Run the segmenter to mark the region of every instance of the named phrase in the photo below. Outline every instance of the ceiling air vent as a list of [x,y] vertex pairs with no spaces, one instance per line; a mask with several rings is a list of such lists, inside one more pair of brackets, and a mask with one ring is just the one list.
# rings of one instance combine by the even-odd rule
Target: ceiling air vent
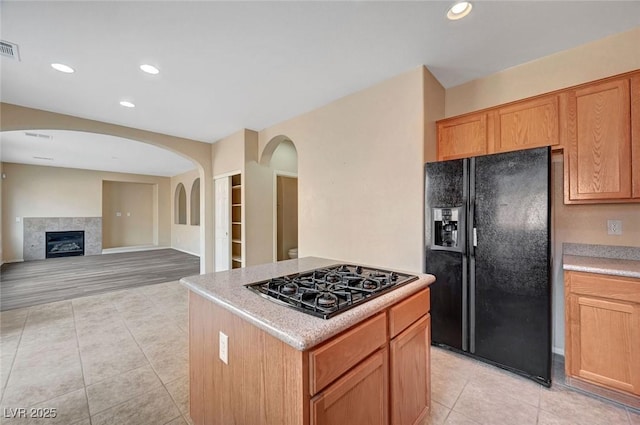
[[18,45],[7,41],[1,40],[0,43],[0,55],[6,57],[12,58],[13,59],[20,60],[19,53]]
[[27,136],[32,137],[46,139],[52,139],[52,136],[40,133],[27,132],[23,133]]

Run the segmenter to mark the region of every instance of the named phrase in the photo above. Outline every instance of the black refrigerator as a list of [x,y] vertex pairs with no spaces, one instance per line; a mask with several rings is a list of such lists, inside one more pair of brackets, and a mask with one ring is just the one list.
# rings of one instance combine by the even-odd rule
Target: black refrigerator
[[431,287],[432,344],[455,350],[527,377],[550,387],[551,359],[551,322],[550,163],[551,159],[550,148],[545,147],[457,160],[429,163],[425,164],[425,272],[436,276],[436,281]]

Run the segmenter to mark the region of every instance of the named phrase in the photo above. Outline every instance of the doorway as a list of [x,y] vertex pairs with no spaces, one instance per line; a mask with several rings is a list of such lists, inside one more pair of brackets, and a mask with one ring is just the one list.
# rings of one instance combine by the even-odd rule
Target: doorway
[[[276,174],[276,249],[277,261],[281,261],[293,257],[297,257],[298,237],[298,181],[297,177],[288,175]],[[289,252],[293,249],[297,250]]]

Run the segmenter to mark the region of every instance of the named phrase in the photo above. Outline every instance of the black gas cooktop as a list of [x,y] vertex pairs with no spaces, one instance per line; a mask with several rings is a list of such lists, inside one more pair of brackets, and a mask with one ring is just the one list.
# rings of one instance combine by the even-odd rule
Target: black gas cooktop
[[284,276],[245,285],[248,288],[271,300],[303,312],[327,319],[400,286],[418,279],[417,276],[362,266],[347,264],[337,264],[332,266]]

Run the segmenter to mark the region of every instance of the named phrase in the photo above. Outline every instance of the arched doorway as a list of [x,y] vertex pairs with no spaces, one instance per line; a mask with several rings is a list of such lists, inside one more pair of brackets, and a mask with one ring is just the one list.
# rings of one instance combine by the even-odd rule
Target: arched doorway
[[1,103],[1,112],[3,118],[0,124],[0,131],[24,131],[46,129],[75,131],[114,136],[156,146],[168,150],[188,159],[194,163],[201,181],[200,190],[201,199],[200,208],[200,251],[201,273],[213,271],[213,218],[211,144],[111,124],[39,110]]
[[280,261],[298,257],[298,161],[296,148],[292,140],[286,136],[282,135],[274,138],[268,143],[262,156],[261,164],[272,169],[273,183],[273,261]]

